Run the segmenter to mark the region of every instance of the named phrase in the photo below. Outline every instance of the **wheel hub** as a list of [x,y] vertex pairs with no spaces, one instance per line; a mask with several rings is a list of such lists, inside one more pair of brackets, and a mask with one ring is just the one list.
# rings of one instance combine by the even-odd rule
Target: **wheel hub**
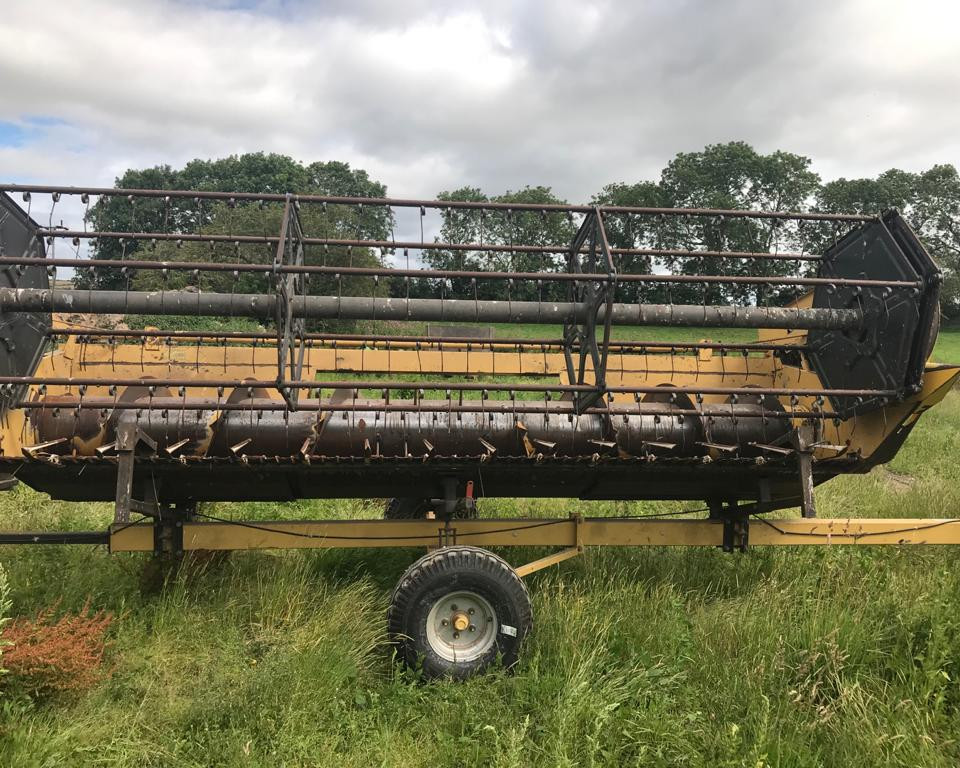
[[462,591],[446,595],[434,603],[427,617],[426,632],[428,643],[433,651],[446,660],[456,662],[469,662],[481,656],[489,650],[495,641],[498,628],[495,614],[489,602],[477,593]]

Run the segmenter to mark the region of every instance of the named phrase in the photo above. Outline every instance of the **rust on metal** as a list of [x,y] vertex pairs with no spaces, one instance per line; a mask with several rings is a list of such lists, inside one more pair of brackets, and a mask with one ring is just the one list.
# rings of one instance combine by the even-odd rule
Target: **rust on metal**
[[[62,498],[112,500],[120,521],[134,511],[153,516],[205,500],[398,495],[445,500],[440,508],[453,509],[453,496],[557,495],[591,499],[692,498],[729,518],[744,504],[767,510],[801,503],[812,515],[814,486],[839,474],[864,471],[892,456],[921,413],[944,396],[958,371],[927,367],[940,275],[899,215],[496,203],[307,195],[0,185],[0,204],[15,215],[0,223],[0,320],[18,331],[0,344],[0,470]],[[437,224],[449,215],[564,217],[574,237],[564,245],[542,238],[467,236],[461,241],[355,233],[342,222],[360,220],[366,207],[417,212]],[[102,201],[131,206],[130,229],[40,226],[26,216],[35,198],[48,195],[51,208],[69,194],[91,209]],[[722,241],[664,241],[664,221],[676,229],[729,219],[771,232],[769,250],[724,249]],[[276,231],[215,226],[218,214],[245,205],[270,209]],[[616,243],[607,228],[617,216],[641,221],[654,236]],[[725,528],[723,546],[743,546],[743,521]],[[422,259],[398,267],[381,260],[402,251],[418,251]],[[831,230],[814,251],[799,224]],[[533,334],[493,327],[494,323],[542,327]],[[75,286],[56,281],[57,270],[75,270]],[[147,316],[141,327],[104,327]],[[301,218],[303,206],[313,206],[319,217]],[[339,224],[320,232],[316,220]],[[629,328],[650,327],[638,338]]]

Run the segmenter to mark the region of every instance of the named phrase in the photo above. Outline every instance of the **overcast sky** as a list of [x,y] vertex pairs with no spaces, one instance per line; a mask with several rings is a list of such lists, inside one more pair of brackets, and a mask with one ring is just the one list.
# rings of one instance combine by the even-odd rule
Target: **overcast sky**
[[338,159],[366,169],[396,196],[432,196],[438,191],[471,183],[493,193],[537,183],[550,186],[570,201],[583,202],[607,182],[653,179],[675,153],[740,138],[765,152],[782,149],[809,155],[822,177],[871,175],[893,166],[911,170],[960,161],[960,4],[953,2],[884,2],[873,0],[594,2],[379,2],[375,0],[291,1],[30,0],[4,3],[0,32],[0,180],[108,185],[124,169],[260,150],[285,153],[305,162]]

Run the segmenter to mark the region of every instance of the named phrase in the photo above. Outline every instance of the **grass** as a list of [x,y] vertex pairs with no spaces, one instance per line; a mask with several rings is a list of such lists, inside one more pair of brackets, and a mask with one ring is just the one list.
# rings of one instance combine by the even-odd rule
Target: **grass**
[[[63,609],[78,610],[85,603],[115,613],[108,679],[74,699],[30,700],[9,679],[0,683],[0,766],[443,766],[463,764],[501,766],[956,766],[960,761],[960,550],[948,548],[754,549],[741,556],[710,550],[648,549],[595,551],[529,578],[537,624],[514,674],[496,671],[466,683],[421,683],[392,664],[383,633],[388,592],[418,550],[235,553],[224,561],[195,562],[154,593],[139,588],[148,559],[83,547],[3,548],[0,557],[10,579],[14,613],[30,616],[61,598]],[[960,468],[954,456],[960,435],[960,392],[923,417],[894,462],[867,475],[837,478],[818,490],[822,516],[956,516],[960,507]],[[21,487],[0,497],[2,528],[97,528],[110,519],[110,504],[62,504]],[[376,502],[307,501],[289,505],[250,504],[215,507],[214,514],[250,516],[378,516]],[[489,500],[484,514],[564,515],[571,502],[548,500]],[[581,504],[588,514],[647,511],[649,503]],[[937,345],[939,359],[960,363],[960,333],[950,332]],[[501,553],[517,564],[540,555],[539,551],[507,550]]]
[[933,359],[939,362],[960,364],[960,324],[952,324],[941,329],[933,354]]

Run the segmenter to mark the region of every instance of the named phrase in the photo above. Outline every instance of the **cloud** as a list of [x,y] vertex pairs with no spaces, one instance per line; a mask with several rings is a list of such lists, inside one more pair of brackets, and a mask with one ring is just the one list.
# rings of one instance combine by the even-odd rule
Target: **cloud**
[[[125,169],[256,150],[283,152],[305,161],[339,159],[367,169],[397,196],[425,196],[470,183],[495,193],[529,184],[547,184],[571,201],[584,201],[606,183],[654,178],[674,153],[741,138],[764,150],[785,149],[809,155],[824,178],[875,174],[893,165],[913,170],[957,160],[960,147],[960,110],[952,96],[960,90],[960,48],[953,39],[960,8],[948,3],[799,0],[771,3],[755,0],[619,3],[598,1],[405,3],[337,0],[321,4],[281,0],[63,3],[36,0],[6,7],[0,34],[0,166],[5,180],[108,184]],[[28,122],[38,114],[51,120],[47,125]]]

